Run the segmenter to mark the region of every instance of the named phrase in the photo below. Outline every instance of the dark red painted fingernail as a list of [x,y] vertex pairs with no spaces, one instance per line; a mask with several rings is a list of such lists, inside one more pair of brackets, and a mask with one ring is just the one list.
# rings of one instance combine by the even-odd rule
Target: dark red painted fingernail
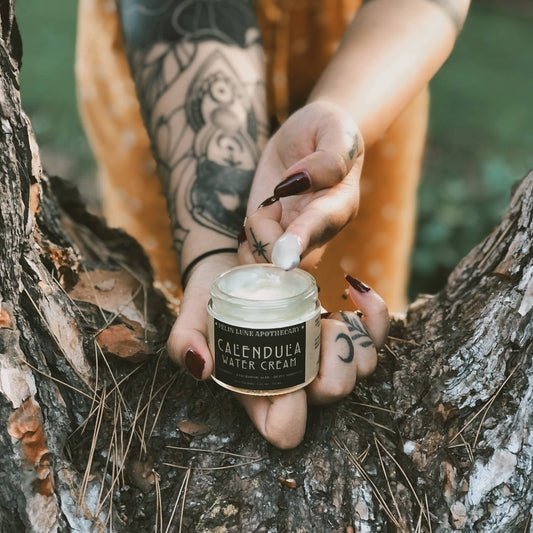
[[298,194],[303,192],[309,189],[311,185],[311,181],[309,173],[306,171],[302,171],[288,177],[277,185],[274,190],[274,194],[277,198],[281,198]]
[[202,376],[203,371],[205,367],[205,362],[203,358],[196,352],[191,348],[187,350],[185,357],[185,364],[187,369],[191,374],[194,378],[200,380]]
[[350,286],[360,293],[366,293],[368,292],[372,289],[359,280],[349,275],[345,275],[346,282],[347,281],[350,285]]
[[269,206],[278,201],[280,199],[275,195],[273,195],[262,202],[258,207],[258,209]]
[[332,312],[325,312],[321,313],[320,317],[321,319],[325,319],[329,318],[332,314]]
[[238,237],[238,244],[239,246],[245,242],[247,241],[247,236],[246,231],[244,225]]

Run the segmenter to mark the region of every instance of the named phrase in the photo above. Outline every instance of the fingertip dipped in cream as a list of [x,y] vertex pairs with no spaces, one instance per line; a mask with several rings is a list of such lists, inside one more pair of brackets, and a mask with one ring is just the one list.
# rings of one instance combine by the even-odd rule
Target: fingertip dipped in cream
[[302,242],[300,237],[295,234],[290,233],[286,233],[278,239],[274,244],[272,252],[272,263],[276,266],[285,270],[290,270],[297,267],[300,263],[300,256],[302,252]]

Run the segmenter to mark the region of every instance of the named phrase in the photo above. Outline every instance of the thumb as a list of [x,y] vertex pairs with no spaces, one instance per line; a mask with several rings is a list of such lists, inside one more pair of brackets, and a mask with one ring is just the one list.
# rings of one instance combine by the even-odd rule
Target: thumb
[[210,296],[210,288],[214,280],[218,275],[236,264],[236,256],[228,256],[219,255],[215,258],[206,259],[194,269],[190,276],[182,301],[179,315],[171,330],[167,343],[167,351],[170,358],[184,368],[197,380],[207,379],[213,371],[213,358],[209,349],[207,338],[207,306]]
[[287,177],[274,189],[275,198],[282,198],[306,192],[323,190],[291,223],[273,245],[272,252],[272,262],[286,270],[299,265],[301,255],[327,242],[353,217],[358,207],[359,189],[359,177],[363,162],[363,142],[359,130],[353,125],[351,129],[341,127],[335,122],[329,122],[318,131],[316,150],[287,169],[286,173]]
[[167,342],[167,351],[170,358],[186,369],[195,379],[200,380],[206,379],[211,375],[213,366],[211,354],[208,347],[206,326],[207,322],[207,315],[205,307],[206,299],[196,291],[192,291],[197,296],[183,299],[179,315],[173,326]]
[[330,189],[321,193],[302,209],[298,215],[287,227],[282,235],[273,243],[271,257],[274,264],[285,269],[290,269],[299,265],[301,257],[325,244],[347,224],[355,214],[358,208],[359,200],[359,175],[354,168],[343,181]]

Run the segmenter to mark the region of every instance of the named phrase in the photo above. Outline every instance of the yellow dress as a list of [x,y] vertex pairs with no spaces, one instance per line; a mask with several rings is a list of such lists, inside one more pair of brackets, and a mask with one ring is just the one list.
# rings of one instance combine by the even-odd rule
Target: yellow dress
[[[140,242],[150,259],[158,282],[168,295],[180,295],[179,272],[171,245],[170,229],[165,202],[149,146],[122,42],[115,0],[79,0],[79,11],[76,66],[79,107],[85,129],[97,161],[103,211],[109,224],[125,229]],[[429,96],[426,88],[401,114],[378,142],[367,148],[362,177],[359,215],[330,243],[316,273],[322,303],[330,310],[348,308],[343,274],[348,273],[362,280],[383,296],[392,311],[405,308],[410,256],[413,240],[416,209],[416,196],[427,127]],[[361,3],[357,0],[258,0],[256,9],[267,60],[267,93],[269,112],[273,123],[280,123],[293,111],[304,104],[310,91],[334,52],[346,26]]]

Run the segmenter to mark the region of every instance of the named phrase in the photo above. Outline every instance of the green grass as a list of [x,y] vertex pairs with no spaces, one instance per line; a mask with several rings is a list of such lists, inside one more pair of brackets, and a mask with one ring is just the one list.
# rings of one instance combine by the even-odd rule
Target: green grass
[[23,61],[21,73],[21,89],[23,105],[30,117],[40,145],[58,152],[62,152],[74,160],[74,169],[93,165],[92,158],[78,118],[74,85],[74,63],[77,3],[69,0],[22,0],[17,3],[17,15],[23,40]]
[[412,264],[411,294],[437,291],[443,284],[451,268],[493,228],[509,201],[512,184],[533,168],[533,107],[531,103],[533,92],[533,54],[529,53],[532,44],[533,8],[528,16],[476,5],[472,9],[466,25],[451,57],[431,83],[432,102],[428,146],[424,168],[424,178],[419,194],[418,232]]
[[[431,84],[432,104],[429,137],[419,204],[419,227],[413,261],[411,293],[436,291],[442,286],[449,271],[468,250],[483,238],[497,222],[509,199],[511,185],[533,167],[533,52],[533,7],[525,14],[511,11],[511,4],[502,1],[498,9],[475,3],[452,56]],[[78,119],[74,88],[74,50],[77,3],[67,0],[19,0],[17,9],[24,45],[23,67],[21,77],[23,103],[32,120],[40,145],[56,154],[62,154],[72,162],[67,177],[87,182],[95,168]],[[50,170],[55,173],[53,157]],[[94,196],[94,185],[88,189]]]
[[[532,146],[533,138],[531,99],[533,92],[533,55],[530,47],[533,43],[532,23],[533,15],[525,17],[490,9],[477,8],[472,11],[462,34],[450,59],[431,84],[434,101],[432,111],[431,140],[447,147],[461,149],[468,146],[475,146],[477,152],[487,156],[491,155],[496,144],[498,151],[519,155]],[[449,130],[455,124],[452,135]]]

